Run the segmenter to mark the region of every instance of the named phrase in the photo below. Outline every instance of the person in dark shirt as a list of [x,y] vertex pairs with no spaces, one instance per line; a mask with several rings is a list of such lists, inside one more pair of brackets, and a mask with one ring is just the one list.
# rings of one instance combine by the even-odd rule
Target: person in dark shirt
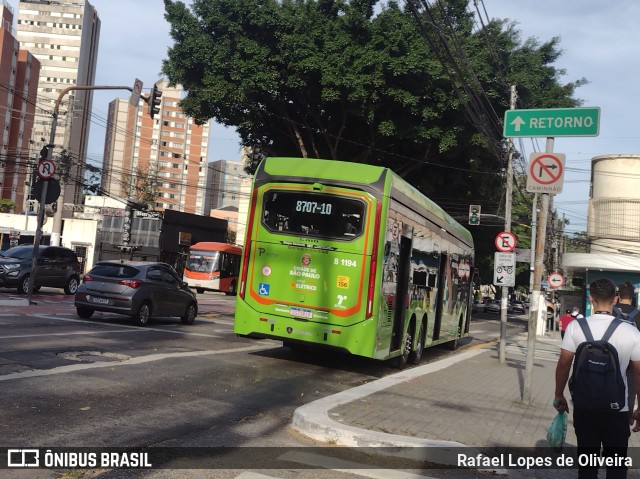
[[[640,318],[638,309],[632,305],[635,293],[635,289],[632,283],[626,281],[618,286],[617,296],[618,302],[613,307],[613,315],[618,318],[631,324],[637,328],[640,323]],[[631,369],[627,369],[627,381],[629,389],[628,401],[629,405],[629,410],[632,411],[635,404],[636,394],[631,392],[635,390],[635,375]],[[629,421],[632,425],[634,423],[629,415]]]

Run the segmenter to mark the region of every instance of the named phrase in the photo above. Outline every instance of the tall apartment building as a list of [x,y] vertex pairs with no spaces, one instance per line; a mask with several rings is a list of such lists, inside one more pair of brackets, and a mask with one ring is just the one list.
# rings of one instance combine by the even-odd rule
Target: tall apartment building
[[178,104],[184,93],[182,87],[170,88],[165,80],[155,83],[162,92],[160,111],[151,119],[144,101],[140,100],[137,110],[129,104],[129,100],[117,99],[110,103],[101,186],[106,194],[124,198],[133,197],[141,201],[144,190],[149,191],[149,185],[156,185],[155,209],[159,211],[168,209],[195,214],[209,214],[204,210],[207,172],[207,160],[210,124],[196,125],[194,120],[186,116]]
[[13,9],[3,0],[0,4],[0,74],[0,197],[15,202],[18,213],[25,208],[29,190],[26,184],[31,173],[31,159],[39,152],[31,147],[30,140],[34,119],[40,62],[29,52],[20,48],[12,26],[14,16]]
[[[35,122],[31,139],[37,152],[49,143],[54,105],[61,92],[68,87],[94,85],[100,29],[100,21],[97,11],[88,1],[72,0],[20,0],[17,25],[17,37],[22,48],[29,50],[41,62]],[[81,204],[82,192],[82,181],[84,177],[93,93],[89,90],[72,90],[62,97],[54,141],[54,157],[64,148],[69,152],[71,159],[69,175],[70,181],[65,189],[63,202]]]
[[243,163],[226,160],[218,160],[208,164],[207,193],[205,208],[207,213],[211,210],[220,209],[232,206],[238,208],[240,197],[240,189],[243,178],[247,177]]

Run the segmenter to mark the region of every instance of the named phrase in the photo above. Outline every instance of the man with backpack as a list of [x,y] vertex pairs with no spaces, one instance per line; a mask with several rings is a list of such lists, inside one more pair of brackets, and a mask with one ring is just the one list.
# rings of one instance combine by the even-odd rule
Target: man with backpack
[[[636,385],[640,385],[640,330],[616,318],[611,314],[615,297],[616,287],[609,279],[602,278],[591,282],[589,296],[594,314],[586,318],[577,319],[569,323],[564,336],[556,369],[556,382],[554,406],[558,412],[569,412],[569,406],[564,394],[573,362],[573,371],[569,386],[573,403],[573,420],[577,441],[577,455],[600,455],[613,458],[615,466],[607,468],[607,479],[627,478],[627,469],[623,462],[627,456],[628,440],[630,435],[628,415],[626,369],[631,363],[635,374]],[[579,466],[578,479],[597,479],[598,466]],[[640,431],[640,410],[635,410],[632,417],[636,422],[633,432]],[[614,461],[616,457],[624,460]]]

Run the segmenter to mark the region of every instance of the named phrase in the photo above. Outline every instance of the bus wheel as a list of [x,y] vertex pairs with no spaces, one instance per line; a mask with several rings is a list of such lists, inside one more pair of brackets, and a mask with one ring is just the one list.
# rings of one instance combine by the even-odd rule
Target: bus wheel
[[224,294],[231,296],[235,296],[237,293],[236,288],[236,284],[237,283],[233,282],[230,284],[229,291]]
[[410,363],[416,365],[420,363],[422,357],[424,346],[423,342],[424,340],[424,322],[421,322],[420,330],[418,334],[417,341],[416,345],[413,351],[411,351],[408,358]]
[[202,288],[196,288],[196,292],[199,294],[203,294],[205,290]]
[[412,343],[412,339],[411,331],[407,331],[404,350],[401,356],[394,358],[395,362],[395,367],[399,369],[403,369],[406,367],[411,351]]
[[449,342],[448,345],[450,350],[455,351],[459,348],[459,338],[457,338],[454,340]]

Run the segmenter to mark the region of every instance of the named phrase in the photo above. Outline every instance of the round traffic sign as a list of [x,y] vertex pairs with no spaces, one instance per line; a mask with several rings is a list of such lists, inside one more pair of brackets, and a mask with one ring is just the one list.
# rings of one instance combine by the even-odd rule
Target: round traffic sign
[[565,279],[563,275],[559,273],[556,272],[549,274],[548,279],[549,287],[555,289],[559,288],[563,286],[565,282]]
[[495,241],[495,245],[497,249],[501,252],[511,252],[515,249],[516,243],[516,238],[514,234],[510,232],[504,231],[496,235]]
[[529,168],[529,174],[533,181],[541,185],[550,185],[560,181],[563,174],[563,163],[558,155],[547,153],[536,156],[536,157],[531,160]]
[[56,170],[55,165],[53,161],[46,159],[44,159],[39,162],[37,166],[36,171],[39,177],[43,179],[51,179],[54,175]]

